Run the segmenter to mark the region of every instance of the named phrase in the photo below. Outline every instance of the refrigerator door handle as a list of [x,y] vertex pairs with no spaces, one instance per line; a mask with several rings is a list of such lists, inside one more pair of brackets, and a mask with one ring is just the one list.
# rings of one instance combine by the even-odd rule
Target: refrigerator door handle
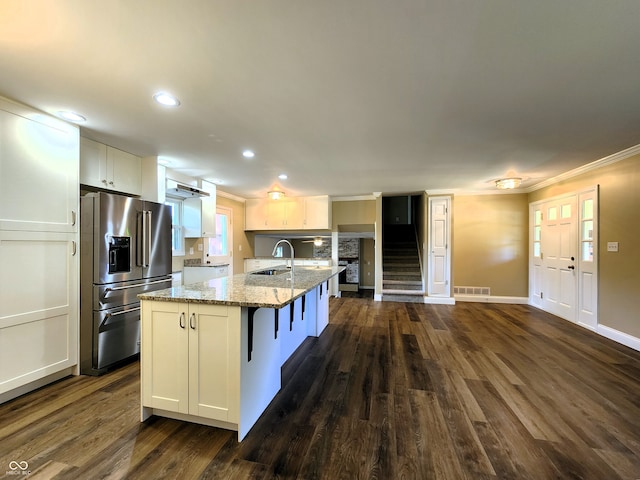
[[146,286],[160,283],[164,283],[172,279],[168,276],[166,279],[153,281],[150,282],[140,283],[118,287],[109,287],[105,288],[105,294],[113,291],[117,291]]
[[152,212],[149,210],[145,212],[145,223],[144,244],[145,248],[144,263],[144,267],[149,267],[152,247],[151,243],[152,231]]
[[138,228],[137,251],[137,265],[144,268],[149,267],[151,247],[151,224],[152,220],[150,211],[141,211],[138,217]]
[[137,220],[136,250],[136,262],[137,266],[145,266],[144,249],[144,243],[145,223],[144,218],[145,212],[143,211],[138,213]]

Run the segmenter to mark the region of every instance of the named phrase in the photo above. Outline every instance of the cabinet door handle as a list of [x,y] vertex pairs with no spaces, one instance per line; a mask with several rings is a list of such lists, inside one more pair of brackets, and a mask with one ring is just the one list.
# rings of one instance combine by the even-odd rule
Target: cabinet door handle
[[189,324],[190,328],[194,330],[196,329],[195,318],[195,313],[192,313],[190,317]]
[[75,241],[72,241],[72,256],[75,256],[77,252],[77,245]]
[[186,327],[185,318],[185,313],[183,312],[181,312],[179,319],[179,324],[180,328],[184,329]]
[[77,217],[76,211],[72,210],[71,213],[71,225],[74,226],[76,225]]

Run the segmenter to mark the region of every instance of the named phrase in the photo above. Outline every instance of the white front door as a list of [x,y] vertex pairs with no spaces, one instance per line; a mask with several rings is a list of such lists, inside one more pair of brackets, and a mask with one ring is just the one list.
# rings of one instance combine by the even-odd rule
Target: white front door
[[450,270],[450,259],[449,248],[450,240],[449,223],[450,197],[433,197],[429,199],[429,222],[430,226],[429,237],[428,296],[450,296],[450,288],[449,284]]
[[546,203],[543,210],[542,250],[543,258],[542,307],[549,312],[571,321],[576,322],[576,303],[577,279],[575,270],[577,253],[576,230],[576,196],[572,195],[558,200]]
[[597,325],[597,264],[596,260],[597,204],[597,187],[582,192],[569,194],[530,205],[530,304],[568,320],[579,323],[588,328],[595,329]]

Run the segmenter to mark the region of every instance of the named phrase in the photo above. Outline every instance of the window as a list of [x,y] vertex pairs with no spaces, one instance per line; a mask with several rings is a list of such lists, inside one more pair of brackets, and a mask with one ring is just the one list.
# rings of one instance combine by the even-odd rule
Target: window
[[233,248],[232,227],[232,209],[224,207],[216,207],[216,236],[208,238],[207,260],[215,264],[227,263],[232,266],[232,252]]
[[594,258],[594,202],[592,198],[588,198],[582,201],[581,216],[581,256],[583,261],[588,262],[593,262]]
[[538,209],[534,213],[534,227],[533,244],[533,256],[539,258],[541,257],[541,244],[542,222],[542,211]]
[[185,254],[184,245],[184,231],[182,222],[183,220],[183,205],[182,200],[177,199],[167,198],[165,204],[171,206],[172,226],[172,255],[176,256]]

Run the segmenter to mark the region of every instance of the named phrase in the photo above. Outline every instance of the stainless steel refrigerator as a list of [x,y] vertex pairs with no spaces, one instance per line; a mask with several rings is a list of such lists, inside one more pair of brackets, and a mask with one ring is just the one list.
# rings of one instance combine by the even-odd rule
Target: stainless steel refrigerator
[[171,287],[171,215],[169,206],[125,196],[103,193],[91,193],[81,197],[80,249],[81,258],[80,311],[80,370],[81,374],[100,375],[138,354],[140,350],[140,303],[137,294]]

